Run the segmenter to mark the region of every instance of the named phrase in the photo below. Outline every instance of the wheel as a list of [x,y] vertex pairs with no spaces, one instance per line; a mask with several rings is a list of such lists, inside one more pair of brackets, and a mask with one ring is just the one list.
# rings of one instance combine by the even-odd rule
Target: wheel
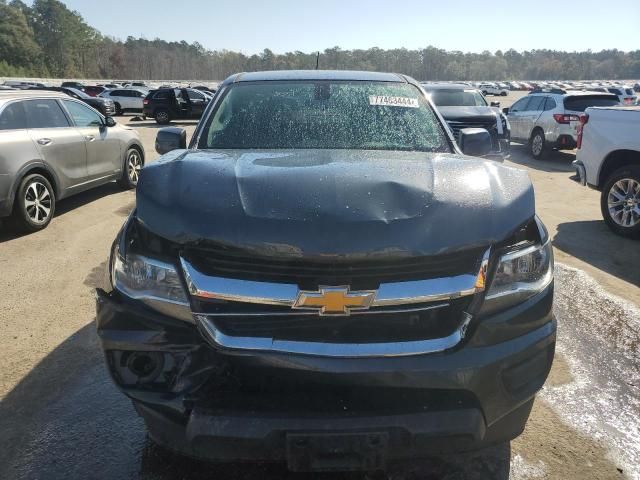
[[623,167],[613,172],[607,179],[601,194],[601,210],[604,220],[612,231],[619,235],[635,238],[640,237],[640,166],[634,165]]
[[501,94],[501,96],[507,96],[507,92],[506,91],[502,91]]
[[123,113],[123,111],[120,104],[116,102],[115,105],[115,112],[117,116],[121,116]]
[[484,90],[483,89],[482,94],[485,96],[489,95],[488,94],[488,92]]
[[11,221],[16,229],[25,232],[34,232],[44,229],[50,222],[55,212],[55,193],[50,183],[44,176],[37,174],[32,174],[25,177],[21,182],[18,188],[12,214]]
[[545,153],[545,140],[544,133],[540,129],[536,129],[533,133],[529,143],[530,152],[533,157],[538,160],[542,158]]
[[125,167],[119,182],[122,188],[127,189],[135,188],[138,182],[140,172],[144,164],[141,152],[137,148],[133,147],[127,151],[125,162]]
[[155,119],[158,124],[164,125],[169,123],[170,121],[170,115],[168,111],[166,110],[159,110],[155,112]]

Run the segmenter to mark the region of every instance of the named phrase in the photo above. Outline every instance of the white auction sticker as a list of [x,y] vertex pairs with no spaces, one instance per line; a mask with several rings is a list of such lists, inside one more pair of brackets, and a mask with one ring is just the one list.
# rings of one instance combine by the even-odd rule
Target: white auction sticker
[[418,98],[403,97],[391,96],[369,96],[369,101],[370,105],[375,106],[389,106],[411,108],[419,108]]

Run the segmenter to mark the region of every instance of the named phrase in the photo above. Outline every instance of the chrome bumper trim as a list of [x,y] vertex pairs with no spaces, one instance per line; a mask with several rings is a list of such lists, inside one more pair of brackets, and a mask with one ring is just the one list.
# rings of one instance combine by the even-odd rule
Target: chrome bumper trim
[[454,347],[464,338],[469,323],[472,317],[467,313],[460,325],[451,335],[442,338],[401,342],[369,343],[327,343],[281,340],[265,337],[238,337],[226,335],[216,328],[215,324],[205,315],[196,314],[195,318],[206,338],[216,346],[225,349],[244,351],[257,351],[341,358],[391,357],[408,356],[437,353]]

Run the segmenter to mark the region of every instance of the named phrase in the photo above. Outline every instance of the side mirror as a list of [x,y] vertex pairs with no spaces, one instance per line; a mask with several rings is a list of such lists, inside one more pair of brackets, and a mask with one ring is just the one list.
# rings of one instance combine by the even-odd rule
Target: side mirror
[[478,128],[467,128],[465,129],[461,129],[459,135],[459,147],[465,155],[474,156],[483,156],[489,154],[492,148],[492,142],[490,134],[486,129]]
[[491,108],[492,107],[496,107],[499,108],[500,106],[500,102],[494,102],[496,101],[490,103]]
[[108,115],[105,119],[105,125],[108,127],[112,127],[116,126],[116,122],[114,118],[109,116]]
[[506,115],[508,115],[510,111],[509,107],[506,107],[502,109],[502,112]]
[[155,148],[157,152],[161,155],[177,149],[186,149],[186,131],[183,129],[175,127],[168,127],[159,130],[156,137]]

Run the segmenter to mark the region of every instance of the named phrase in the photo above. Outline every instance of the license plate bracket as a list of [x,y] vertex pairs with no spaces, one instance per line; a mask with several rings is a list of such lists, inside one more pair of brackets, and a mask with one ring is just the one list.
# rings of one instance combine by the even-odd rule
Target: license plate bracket
[[389,438],[388,432],[368,432],[366,433],[291,433],[286,436],[287,463],[290,470],[300,472],[323,471],[370,471],[381,470],[386,467]]

